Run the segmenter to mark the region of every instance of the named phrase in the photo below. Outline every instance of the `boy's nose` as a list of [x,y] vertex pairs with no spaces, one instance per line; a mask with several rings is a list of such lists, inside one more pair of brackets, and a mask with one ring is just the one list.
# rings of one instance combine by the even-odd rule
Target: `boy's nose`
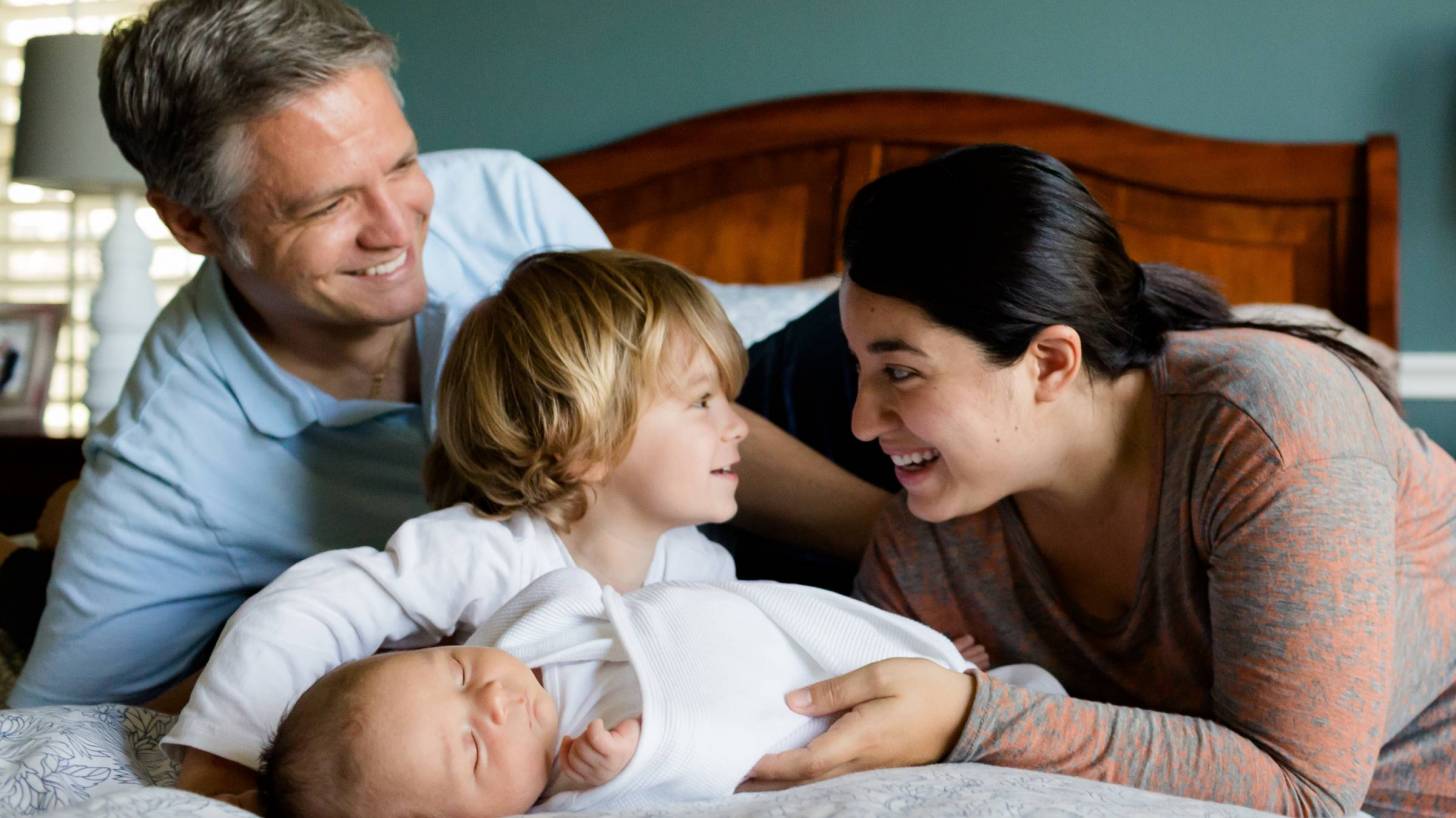
[[729,411],[730,417],[723,430],[723,440],[737,442],[741,441],[748,435],[749,427],[744,417],[737,411],[730,407]]

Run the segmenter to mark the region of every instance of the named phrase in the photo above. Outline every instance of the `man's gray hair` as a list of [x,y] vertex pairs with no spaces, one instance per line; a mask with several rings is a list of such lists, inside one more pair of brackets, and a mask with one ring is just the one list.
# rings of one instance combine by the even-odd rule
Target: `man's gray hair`
[[231,207],[251,178],[251,148],[244,128],[249,121],[278,111],[299,94],[321,86],[354,69],[373,66],[391,78],[398,58],[392,38],[372,28],[362,14],[339,0],[159,0],[144,16],[121,21],[106,38],[99,67],[101,104],[111,137],[152,189],[215,221],[231,239],[235,230]]

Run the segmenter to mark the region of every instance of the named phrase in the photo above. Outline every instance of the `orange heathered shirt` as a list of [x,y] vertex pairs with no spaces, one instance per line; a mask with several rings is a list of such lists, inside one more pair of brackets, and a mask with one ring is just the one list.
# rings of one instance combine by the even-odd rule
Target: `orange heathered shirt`
[[1164,431],[1158,522],[1143,558],[1135,604],[1118,622],[1093,620],[1060,594],[1009,499],[976,514],[934,525],[913,518],[901,497],[883,515],[856,582],[856,594],[876,605],[915,618],[953,637],[969,633],[985,644],[994,663],[1031,662],[1045,667],[1068,688],[1071,698],[1035,694],[978,674],[978,693],[959,742],[948,759],[1044,770],[1294,815],[1340,815],[1363,808],[1375,815],[1456,815],[1456,462],[1420,432],[1410,429],[1372,384],[1339,358],[1310,343],[1270,331],[1227,329],[1172,334],[1162,357],[1150,368]]

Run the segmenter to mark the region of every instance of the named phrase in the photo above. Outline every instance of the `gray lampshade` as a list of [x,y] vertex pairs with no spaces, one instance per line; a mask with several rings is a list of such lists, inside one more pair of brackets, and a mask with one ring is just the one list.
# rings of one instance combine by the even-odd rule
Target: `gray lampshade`
[[110,140],[100,109],[97,70],[101,47],[102,35],[67,34],[33,37],[24,46],[24,74],[12,165],[12,181],[88,193],[103,193],[123,189],[142,189],[142,179]]

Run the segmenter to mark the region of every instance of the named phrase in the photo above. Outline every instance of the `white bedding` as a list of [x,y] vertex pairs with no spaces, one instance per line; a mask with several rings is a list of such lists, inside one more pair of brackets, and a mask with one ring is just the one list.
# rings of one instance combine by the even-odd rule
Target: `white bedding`
[[[236,818],[250,814],[219,802],[168,788],[177,772],[158,744],[173,718],[141,708],[116,705],[86,707],[54,707],[0,711],[0,815],[97,816],[104,818]],[[1003,816],[1139,818],[1230,818],[1263,814],[1241,809],[1159,795],[1074,778],[970,764],[877,771],[774,794],[741,795],[715,802],[618,813],[623,818],[678,815],[736,818],[755,816],[866,816],[911,814],[933,818],[960,816]]]

